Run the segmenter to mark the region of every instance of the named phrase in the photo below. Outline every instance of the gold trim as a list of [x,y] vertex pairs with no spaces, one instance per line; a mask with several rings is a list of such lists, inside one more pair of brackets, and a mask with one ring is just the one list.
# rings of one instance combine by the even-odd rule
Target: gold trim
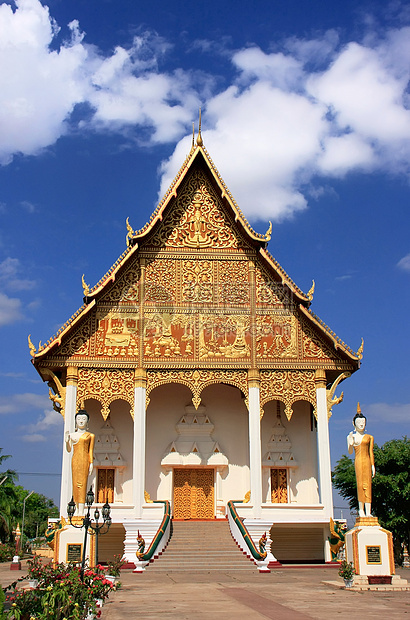
[[134,384],[135,382],[135,387],[139,387],[146,388],[147,384],[147,373],[146,369],[142,368],[139,368],[135,369],[135,377]]
[[355,569],[355,574],[360,574],[359,550],[358,539],[358,535],[361,530],[360,528],[353,530],[352,539],[353,563],[354,571]]
[[326,371],[321,368],[316,370],[314,379],[316,387],[317,388],[326,388],[327,383],[326,378]]

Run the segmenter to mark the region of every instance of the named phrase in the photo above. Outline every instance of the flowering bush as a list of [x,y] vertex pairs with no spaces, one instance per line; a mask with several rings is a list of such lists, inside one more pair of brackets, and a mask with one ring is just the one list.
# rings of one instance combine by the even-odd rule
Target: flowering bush
[[117,577],[120,576],[120,571],[122,566],[125,562],[125,559],[121,556],[123,555],[117,554],[119,555],[114,555],[114,557],[113,561],[109,561],[107,565],[106,574]]
[[39,556],[34,555],[32,559],[29,559],[27,563],[28,567],[28,575],[29,579],[34,580],[34,579],[38,580],[41,578],[44,568],[41,560]]
[[345,560],[343,560],[340,565],[338,572],[339,576],[346,580],[351,580],[354,574],[354,569],[352,563],[353,562],[348,562]]
[[30,562],[29,577],[38,579],[39,584],[37,589],[21,591],[15,590],[15,584],[7,598],[10,608],[6,617],[10,620],[84,620],[89,612],[96,613],[96,599],[106,599],[111,591],[117,588],[103,576],[100,569],[85,569],[83,581],[79,567],[71,565],[58,564],[54,566],[50,564],[42,566],[41,561],[34,560]]
[[15,547],[9,544],[5,543],[0,543],[0,562],[4,562],[11,561],[15,553]]

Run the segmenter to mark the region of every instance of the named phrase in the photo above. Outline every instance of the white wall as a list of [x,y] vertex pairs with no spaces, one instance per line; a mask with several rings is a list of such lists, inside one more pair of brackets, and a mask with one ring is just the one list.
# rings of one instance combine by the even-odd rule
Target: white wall
[[[226,470],[222,473],[221,488],[218,499],[222,499],[225,503],[232,499],[242,499],[249,488],[248,412],[238,388],[217,384],[205,389],[202,394],[202,403],[206,408],[205,412],[215,427],[212,434],[213,439],[218,442],[221,450],[229,460],[229,475]],[[170,445],[178,436],[175,426],[185,413],[185,406],[192,405],[190,390],[183,385],[171,384],[156,388],[150,395],[150,402],[147,412],[146,489],[150,494],[152,499],[172,499],[172,473],[161,468],[160,463]]]
[[[293,405],[293,414],[289,422],[284,412],[284,405],[280,402],[281,420],[291,443],[293,455],[298,464],[298,468],[291,468],[289,475],[289,502],[307,505],[319,503],[317,475],[317,453],[316,430],[311,430],[311,424],[310,403],[300,401]],[[271,401],[265,405],[261,427],[262,459],[268,450],[267,445],[273,433],[276,420],[276,401]],[[270,501],[269,494],[269,481],[270,469],[263,467],[263,501]]]
[[[130,412],[130,407],[128,403],[124,401],[118,400],[111,404],[110,423],[113,428],[113,433],[117,436],[120,446],[120,452],[126,464],[125,468],[122,472],[116,471],[115,477],[116,483],[116,496],[119,492],[118,483],[122,483],[122,497],[121,506],[132,506],[132,461],[133,439],[133,422]],[[101,433],[101,429],[104,424],[104,420],[101,414],[101,404],[94,400],[88,400],[86,403],[86,409],[90,416],[89,430],[97,436]],[[96,470],[88,481],[93,483],[94,491],[96,488]]]

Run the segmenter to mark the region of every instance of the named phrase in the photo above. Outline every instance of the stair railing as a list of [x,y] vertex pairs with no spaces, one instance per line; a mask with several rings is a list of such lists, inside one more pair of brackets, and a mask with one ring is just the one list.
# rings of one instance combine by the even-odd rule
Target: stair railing
[[160,503],[164,504],[164,515],[161,523],[146,552],[145,551],[137,552],[137,561],[135,570],[132,572],[142,572],[153,557],[159,555],[166,547],[170,537],[171,515],[171,511],[170,502],[167,500],[156,500],[152,503]]
[[246,527],[237,512],[235,503],[243,503],[243,500],[232,500],[227,503],[228,511],[228,520],[231,532],[234,539],[242,550],[247,556],[251,555],[260,572],[270,572],[268,568],[267,552],[261,548],[258,550]]

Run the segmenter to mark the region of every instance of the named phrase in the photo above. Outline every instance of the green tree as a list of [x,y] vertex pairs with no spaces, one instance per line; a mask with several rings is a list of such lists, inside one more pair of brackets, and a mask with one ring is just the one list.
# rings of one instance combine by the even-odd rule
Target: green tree
[[[59,517],[59,510],[54,504],[52,500],[41,494],[34,492],[26,501],[24,532],[24,538],[34,538],[37,536],[43,536],[47,527],[47,517]],[[15,489],[18,500],[16,516],[21,523],[24,499],[29,493],[23,486],[16,486]]]
[[[376,474],[373,480],[372,491],[372,514],[377,516],[381,525],[393,533],[395,556],[396,561],[401,565],[402,561],[404,543],[409,549],[410,541],[410,439],[405,436],[400,440],[390,440],[380,447],[375,444],[374,451]],[[344,454],[337,463],[332,475],[333,484],[343,498],[348,500],[351,509],[358,509],[356,482],[353,460]]]
[[[12,530],[14,525],[13,520],[13,509],[16,504],[17,498],[15,491],[14,481],[17,480],[17,473],[13,470],[8,469],[5,471],[0,471],[0,482],[4,481],[0,487],[0,540],[3,542],[8,542],[12,537]],[[11,457],[11,455],[5,455],[1,454],[4,449],[0,448],[0,466],[2,467],[4,461]]]

